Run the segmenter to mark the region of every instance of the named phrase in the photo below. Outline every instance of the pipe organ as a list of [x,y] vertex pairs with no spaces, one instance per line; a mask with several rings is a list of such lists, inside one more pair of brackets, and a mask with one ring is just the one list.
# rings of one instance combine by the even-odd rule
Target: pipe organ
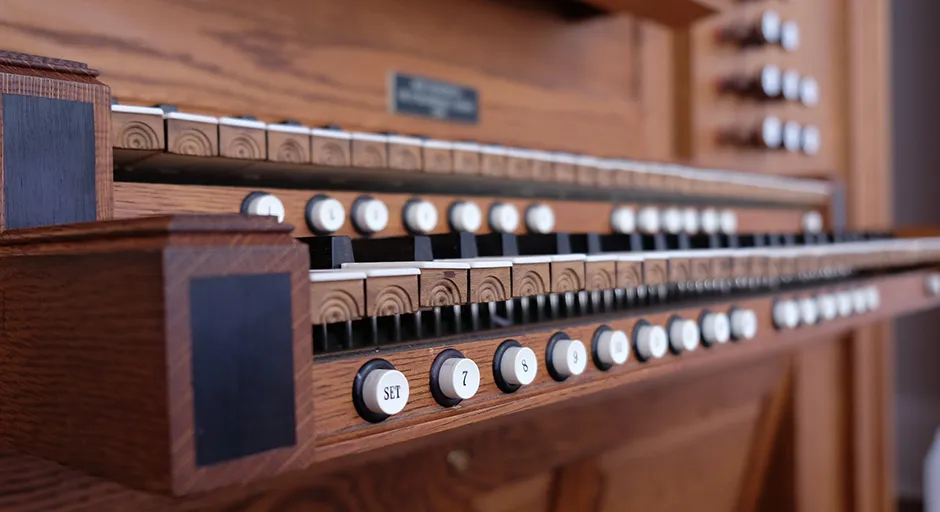
[[858,33],[876,30],[882,19],[866,15],[880,0],[815,1],[635,0],[538,1],[444,0],[309,2],[90,0],[84,3],[7,1],[0,55],[0,508],[7,510],[761,510],[881,510],[889,503],[889,347],[883,321],[940,305],[940,235],[898,232],[884,215],[887,141],[869,130],[886,119],[879,103],[881,70],[858,45]]

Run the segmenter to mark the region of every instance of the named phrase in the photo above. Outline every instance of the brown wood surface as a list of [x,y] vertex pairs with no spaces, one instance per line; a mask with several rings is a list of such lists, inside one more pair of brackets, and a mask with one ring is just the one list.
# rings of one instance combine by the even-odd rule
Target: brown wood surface
[[111,112],[112,130],[112,144],[114,148],[130,149],[142,151],[163,151],[165,147],[165,137],[164,122],[162,116],[158,115],[118,112]]
[[252,160],[267,160],[267,131],[262,129],[231,126],[222,124],[219,128],[219,155],[225,157]]
[[[251,192],[262,191],[274,194],[284,203],[286,212],[284,222],[295,227],[294,236],[312,236],[305,222],[306,203],[316,194],[326,194],[342,202],[347,212],[351,212],[354,200],[367,193],[341,191],[295,190],[286,189],[157,184],[118,182],[115,186],[115,218],[124,218],[179,213],[239,213],[244,198]],[[541,200],[536,202],[549,205],[556,213],[555,232],[570,233],[610,233],[610,215],[614,207],[623,205],[638,208],[634,203],[587,202],[552,200]],[[802,211],[797,209],[732,208],[738,215],[738,228],[740,232],[768,232],[791,233],[800,231]],[[515,205],[521,215],[534,201],[524,199],[466,196],[418,195],[436,206],[439,217],[438,226],[431,234],[445,233],[449,231],[446,215],[448,207],[456,201],[474,201],[485,215],[495,201]],[[369,193],[370,196],[383,201],[390,211],[388,227],[380,233],[381,237],[407,235],[400,212],[406,203],[417,196],[408,194]],[[347,221],[336,235],[358,236],[351,222]],[[488,223],[484,222],[478,233],[491,233]],[[526,231],[523,224],[515,232],[521,234]]]
[[684,27],[703,18],[734,6],[732,0],[659,0],[655,1],[643,0],[587,0],[587,3],[603,10],[618,14],[629,13],[673,27]]
[[188,219],[160,218],[21,230],[0,236],[0,302],[3,308],[0,393],[4,406],[0,414],[0,439],[9,446],[132,486],[160,493],[180,495],[246,481],[296,468],[296,462],[313,448],[312,349],[310,328],[293,329],[293,353],[297,444],[199,468],[195,462],[189,299],[189,282],[192,277],[290,272],[293,326],[307,326],[310,320],[306,251],[293,244],[285,229],[269,219],[218,216]]
[[512,284],[511,275],[512,271],[511,267],[503,267],[501,268],[471,268],[469,274],[469,283],[468,287],[469,295],[469,302],[473,303],[494,302],[506,300],[512,297]]
[[268,161],[298,164],[306,164],[311,162],[311,137],[307,135],[283,132],[274,130],[268,130],[266,140],[266,152]]
[[310,296],[311,316],[313,325],[326,324],[359,319],[366,315],[365,298],[365,283],[360,279],[343,281],[310,282]]
[[405,276],[371,277],[365,280],[365,316],[385,316],[417,312],[420,306],[419,287],[419,275],[408,275]]
[[550,291],[553,293],[576,292],[585,289],[585,261],[561,262],[557,262],[553,261],[550,265],[551,282]]
[[422,269],[419,278],[419,302],[421,307],[433,307],[459,305],[468,303],[468,293],[469,271],[464,269]]
[[388,158],[388,167],[392,169],[411,171],[417,171],[423,169],[424,165],[422,159],[422,147],[415,145],[395,143],[390,142],[387,146]]
[[360,140],[354,138],[351,142],[351,164],[353,167],[374,168],[386,168],[390,167],[388,161],[387,144],[383,142]]
[[167,152],[190,156],[207,157],[219,155],[219,124],[198,122],[178,119],[166,119],[166,134]]

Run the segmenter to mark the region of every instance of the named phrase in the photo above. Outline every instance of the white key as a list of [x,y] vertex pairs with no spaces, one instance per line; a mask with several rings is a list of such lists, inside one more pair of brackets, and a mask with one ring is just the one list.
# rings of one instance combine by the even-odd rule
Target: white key
[[854,304],[852,292],[848,291],[841,291],[836,295],[838,314],[842,317],[850,317],[854,311]]
[[422,200],[412,200],[405,204],[403,215],[406,226],[410,231],[420,234],[428,234],[436,228],[438,221],[438,213],[435,206],[430,202]]
[[630,348],[629,339],[625,332],[621,330],[606,330],[599,335],[597,339],[597,347],[596,347],[598,359],[606,365],[621,365],[626,362],[629,356]]
[[668,208],[662,211],[662,220],[661,224],[664,231],[671,234],[677,234],[681,232],[683,227],[683,219],[681,211],[677,208]]
[[700,339],[700,331],[695,321],[688,319],[678,318],[674,318],[670,321],[669,328],[669,342],[675,352],[692,351],[698,347]]
[[786,150],[790,152],[796,152],[801,150],[802,146],[802,127],[797,121],[789,121],[784,125],[783,138],[783,145]]
[[663,327],[656,325],[644,325],[637,329],[635,343],[638,354],[645,360],[662,358],[667,353],[668,344],[666,331]]
[[276,217],[279,223],[284,221],[285,213],[285,208],[281,200],[272,194],[266,193],[255,193],[246,198],[244,213],[251,215],[268,216],[272,216]]
[[773,319],[775,326],[779,329],[793,329],[799,325],[800,317],[800,310],[795,300],[779,300],[774,304],[773,311]]
[[799,26],[795,21],[789,20],[790,21],[783,22],[780,27],[780,44],[783,49],[788,52],[794,52],[800,47],[800,31]]
[[784,98],[789,101],[795,101],[799,100],[801,77],[798,71],[791,69],[784,71],[782,78],[782,86],[781,90]]
[[819,88],[818,83],[814,77],[810,76],[805,76],[800,80],[799,91],[799,98],[802,103],[807,106],[814,106],[818,104],[819,98]]
[[533,350],[527,347],[512,347],[504,351],[499,362],[500,374],[504,381],[509,384],[523,386],[530,384],[536,377],[538,365],[536,356]]
[[701,230],[707,234],[715,234],[719,232],[720,228],[720,216],[717,210],[711,208],[707,208],[701,212]]
[[450,208],[449,215],[449,220],[452,227],[457,231],[473,233],[479,230],[482,224],[482,213],[479,207],[476,203],[467,201],[461,201],[456,203]]
[[723,234],[733,234],[737,232],[738,220],[736,212],[732,210],[728,209],[722,211],[719,219],[720,229]]
[[803,324],[806,325],[812,325],[816,324],[819,318],[819,310],[817,302],[814,298],[810,297],[799,298],[800,317]]
[[700,219],[699,212],[694,208],[689,207],[683,210],[683,232],[690,234],[697,234],[700,228]]
[[547,234],[553,231],[555,224],[555,216],[552,208],[547,205],[541,204],[536,204],[531,206],[526,210],[525,217],[526,226],[531,232],[539,234]]
[[729,341],[731,335],[730,328],[730,322],[728,317],[725,313],[719,312],[712,312],[704,314],[701,320],[701,331],[702,337],[708,344],[725,343]]
[[491,208],[489,214],[489,223],[493,231],[500,233],[513,233],[518,229],[520,221],[520,215],[517,208],[514,205],[506,203],[495,203]]
[[442,394],[449,398],[454,399],[466,400],[474,396],[479,389],[480,381],[480,370],[476,363],[468,358],[453,357],[446,360],[441,365],[438,376],[438,380]]
[[837,302],[835,296],[827,293],[828,294],[822,294],[818,296],[817,301],[819,308],[820,318],[826,321],[830,321],[836,318],[839,314]]
[[308,224],[312,227],[314,231],[327,234],[332,233],[342,228],[345,223],[346,217],[346,212],[342,203],[335,199],[327,196],[318,196],[313,199],[307,204],[306,215]]
[[552,367],[556,373],[563,377],[576,376],[584,372],[587,362],[587,353],[584,344],[579,340],[564,339],[556,341],[552,349],[551,359]]
[[380,232],[387,227],[389,218],[389,212],[387,207],[383,201],[372,198],[365,198],[357,201],[353,204],[352,219],[357,229],[361,232],[367,234],[372,234]]
[[407,379],[399,370],[377,369],[368,373],[364,381],[362,390],[364,403],[367,409],[377,414],[393,415],[402,411],[406,405],[409,397],[409,384]]
[[748,340],[752,339],[756,336],[758,328],[758,321],[756,313],[750,309],[734,309],[730,315],[731,327],[731,334],[734,339],[739,340]]
[[652,234],[659,232],[660,228],[660,217],[658,209],[654,207],[643,207],[638,214],[638,225],[641,232]]
[[634,232],[636,228],[636,215],[633,208],[627,207],[617,207],[612,211],[610,221],[612,230],[616,233],[625,234]]

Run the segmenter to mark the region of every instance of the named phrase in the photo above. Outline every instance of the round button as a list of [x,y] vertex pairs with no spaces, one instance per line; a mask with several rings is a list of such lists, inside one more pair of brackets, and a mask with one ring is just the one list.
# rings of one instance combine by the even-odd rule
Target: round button
[[388,226],[389,214],[387,206],[382,201],[372,198],[361,198],[353,204],[352,219],[357,229],[361,232],[367,234],[377,233],[383,230]]
[[783,72],[781,91],[783,98],[789,101],[798,101],[800,98],[800,92],[801,76],[798,71],[791,69]]
[[535,353],[531,348],[525,347],[511,347],[505,351],[501,357],[499,364],[500,373],[505,382],[512,385],[522,386],[530,384],[536,377],[538,365]]
[[453,357],[444,361],[439,370],[438,380],[441,392],[448,398],[464,400],[473,397],[479,388],[480,382],[480,372],[476,363],[470,359]]
[[818,233],[822,232],[824,223],[822,215],[817,211],[807,211],[802,218],[802,225],[804,233]]
[[781,46],[785,51],[792,52],[798,50],[800,43],[800,30],[798,24],[794,21],[791,20],[781,23],[779,33]]
[[763,145],[768,148],[773,149],[779,148],[782,143],[783,133],[783,125],[780,119],[775,116],[769,116],[764,118],[761,124],[761,130],[760,134]]
[[555,216],[553,210],[549,206],[542,204],[537,204],[529,207],[526,212],[525,217],[526,226],[532,233],[543,234],[551,233],[555,225]]
[[652,234],[658,232],[660,228],[660,216],[656,207],[645,207],[640,210],[638,216],[638,223],[639,227],[642,232]]
[[868,311],[868,299],[866,290],[862,288],[858,288],[852,292],[853,307],[853,311],[857,314],[862,314]]
[[817,297],[820,318],[827,321],[831,321],[837,317],[839,313],[836,298],[831,294],[823,294]]
[[677,208],[668,208],[662,212],[662,226],[664,231],[673,234],[677,234],[682,231],[683,223],[682,212]]
[[720,231],[725,234],[733,234],[737,232],[738,220],[736,212],[732,210],[723,210],[720,214],[719,221]]
[[376,369],[368,373],[363,383],[362,392],[363,402],[368,410],[376,414],[394,415],[402,411],[407,403],[410,390],[408,380],[400,371],[389,369]]
[[610,221],[611,227],[614,232],[622,234],[635,232],[636,226],[636,216],[633,208],[627,207],[617,207],[612,211]]
[[879,309],[881,304],[881,298],[879,289],[875,286],[870,286],[866,289],[867,297],[867,307],[869,311],[875,311]]
[[775,326],[779,329],[790,329],[794,328],[799,324],[800,316],[799,308],[796,301],[791,300],[780,300],[775,303],[773,309],[773,318]]
[[449,221],[454,230],[464,232],[474,233],[482,226],[482,213],[478,205],[472,202],[461,201],[452,205],[449,214]]
[[683,210],[683,231],[689,234],[694,234],[698,232],[700,227],[700,219],[698,211],[694,208],[687,208]]
[[849,291],[842,291],[836,295],[838,314],[842,317],[848,317],[852,315],[854,309],[853,294]]
[[668,347],[667,335],[665,330],[662,326],[647,325],[642,325],[637,329],[635,337],[636,351],[642,360],[655,359],[661,358],[666,354]]
[[773,11],[764,11],[761,16],[759,26],[761,36],[767,43],[776,43],[780,41],[781,35],[781,19],[777,12]]
[[812,125],[808,125],[802,128],[800,147],[804,154],[811,155],[815,155],[819,152],[821,144],[821,136],[818,127]]
[[775,65],[770,64],[765,66],[761,69],[760,76],[760,83],[761,89],[764,95],[770,98],[775,98],[781,94],[782,78],[780,68]]
[[818,104],[819,98],[819,89],[817,80],[810,76],[805,76],[800,80],[799,89],[799,98],[802,103],[807,106],[814,106]]
[[801,149],[802,139],[802,127],[797,121],[789,121],[784,126],[783,145],[786,150],[792,152],[796,152]]
[[936,296],[940,295],[940,274],[929,274],[925,279],[925,285],[926,291],[929,296]]
[[756,313],[750,309],[734,309],[731,313],[730,317],[731,327],[731,334],[734,339],[739,340],[748,340],[752,339],[756,336],[758,328],[758,321]]
[[596,351],[597,357],[601,363],[608,366],[613,365],[621,365],[625,363],[629,356],[630,347],[628,337],[624,331],[620,330],[605,330],[598,334],[596,341]]
[[800,298],[798,303],[800,311],[800,319],[804,325],[812,325],[816,324],[819,318],[819,312],[817,302],[816,300],[810,297]]
[[279,198],[272,194],[259,192],[251,194],[246,198],[243,207],[243,212],[250,215],[267,216],[272,216],[276,217],[279,223],[284,221],[285,213],[285,207]]
[[719,231],[721,222],[720,221],[720,216],[717,210],[711,208],[707,208],[701,212],[700,220],[701,222],[701,229],[704,233],[711,234],[715,234]]
[[585,371],[587,360],[587,353],[584,345],[580,340],[562,339],[555,342],[551,354],[551,359],[552,367],[557,374],[563,378],[579,375]]
[[514,205],[505,203],[496,203],[490,208],[489,219],[490,225],[493,231],[500,233],[510,233],[514,232],[518,229],[520,221],[520,216],[518,210]]
[[717,343],[725,343],[729,340],[731,335],[730,328],[730,322],[728,317],[725,313],[717,312],[715,313],[706,313],[702,316],[701,323],[701,327],[702,339],[709,345]]
[[306,219],[311,231],[327,234],[332,233],[342,228],[345,223],[346,216],[346,212],[342,203],[335,199],[327,196],[316,196],[308,202],[306,213]]
[[410,200],[404,207],[403,216],[406,227],[412,232],[420,234],[426,234],[432,231],[436,228],[438,220],[438,214],[436,208],[432,203],[422,200]]
[[671,320],[669,326],[669,342],[674,352],[691,351],[695,350],[699,346],[700,332],[698,326],[693,320],[685,319],[676,317]]

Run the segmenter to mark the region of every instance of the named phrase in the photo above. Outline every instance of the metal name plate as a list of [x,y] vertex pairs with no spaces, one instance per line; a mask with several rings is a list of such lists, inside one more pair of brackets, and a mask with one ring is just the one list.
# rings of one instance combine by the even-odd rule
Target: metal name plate
[[467,124],[477,124],[479,120],[479,95],[477,90],[473,88],[422,77],[398,73],[392,73],[390,81],[390,106],[392,113],[437,119],[442,121]]

